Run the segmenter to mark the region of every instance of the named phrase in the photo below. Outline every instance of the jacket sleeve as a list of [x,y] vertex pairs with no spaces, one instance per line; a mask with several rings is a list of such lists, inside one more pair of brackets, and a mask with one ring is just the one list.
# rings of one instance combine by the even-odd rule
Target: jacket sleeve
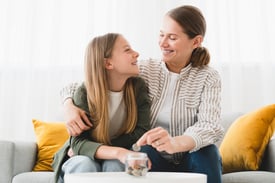
[[116,138],[111,141],[112,145],[115,146],[123,147],[129,149],[131,148],[132,144],[136,142],[144,133],[150,129],[150,103],[151,105],[148,95],[148,88],[145,83],[144,80],[139,77],[138,77],[134,79],[135,90],[136,96],[136,100],[138,112],[137,124],[136,127],[133,132],[128,134],[124,134]]
[[70,145],[74,153],[74,155],[84,155],[89,157],[94,160],[95,158],[95,154],[97,150],[101,144],[96,142],[91,139],[89,131],[86,131],[81,134],[81,135],[74,137],[70,137]]
[[[85,155],[91,158],[92,159],[94,159],[95,152],[96,152],[98,148],[101,144],[97,142],[94,141],[91,136],[91,129],[82,133],[78,136],[74,137],[70,137],[70,145],[75,155]],[[88,114],[89,112],[87,98],[87,93],[84,84],[81,84],[76,90],[74,93],[73,98],[74,104],[84,110]]]

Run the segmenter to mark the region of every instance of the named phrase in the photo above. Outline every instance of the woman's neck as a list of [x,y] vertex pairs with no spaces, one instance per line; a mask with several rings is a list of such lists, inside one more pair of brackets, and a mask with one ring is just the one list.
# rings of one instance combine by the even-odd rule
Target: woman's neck
[[186,59],[183,59],[179,61],[173,60],[165,62],[166,66],[167,67],[169,71],[176,73],[180,73],[182,69],[186,67],[190,62],[190,58]]
[[174,73],[180,73],[182,69],[188,65],[188,63],[182,64],[169,63],[165,63],[167,68],[168,68],[168,70]]

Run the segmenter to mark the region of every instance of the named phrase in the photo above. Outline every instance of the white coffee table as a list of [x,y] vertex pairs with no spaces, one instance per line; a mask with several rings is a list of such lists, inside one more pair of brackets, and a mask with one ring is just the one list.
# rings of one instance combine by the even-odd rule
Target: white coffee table
[[66,174],[65,177],[65,183],[184,183],[205,183],[207,182],[206,178],[207,178],[205,174],[191,173],[184,173],[162,172],[148,172],[146,176],[142,177],[136,177],[126,174],[128,173],[122,172],[97,172],[95,173],[86,173]]

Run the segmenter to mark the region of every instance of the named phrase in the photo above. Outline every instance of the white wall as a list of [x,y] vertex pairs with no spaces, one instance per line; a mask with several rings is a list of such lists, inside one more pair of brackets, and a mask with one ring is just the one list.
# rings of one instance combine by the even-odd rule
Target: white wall
[[275,28],[274,20],[275,16],[275,1],[271,0],[179,0],[37,0],[0,0],[0,139],[34,140],[34,136],[31,119],[36,118],[43,120],[52,121],[63,119],[59,94],[60,89],[71,81],[79,81],[83,79],[82,69],[83,57],[86,45],[92,37],[109,32],[121,32],[140,54],[140,59],[159,58],[158,36],[162,18],[166,11],[179,5],[190,4],[199,7],[205,16],[207,23],[207,32],[203,45],[209,49],[211,54],[211,65],[219,70],[223,81],[222,106],[223,113],[228,113],[236,111],[249,111],[275,102],[275,91],[275,60],[274,56]]

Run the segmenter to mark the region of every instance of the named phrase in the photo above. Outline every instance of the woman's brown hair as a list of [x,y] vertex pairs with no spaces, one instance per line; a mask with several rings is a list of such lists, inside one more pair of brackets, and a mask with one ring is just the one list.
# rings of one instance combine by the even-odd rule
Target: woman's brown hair
[[[204,17],[199,9],[193,6],[188,5],[184,6],[181,6],[171,10],[166,14],[169,16],[179,24],[182,28],[184,33],[187,34],[190,39],[194,38],[198,35],[205,36],[206,28],[206,22]],[[208,51],[205,47],[200,46],[193,50],[190,60],[191,65],[194,67],[200,67],[206,65],[210,62],[210,55]]]

